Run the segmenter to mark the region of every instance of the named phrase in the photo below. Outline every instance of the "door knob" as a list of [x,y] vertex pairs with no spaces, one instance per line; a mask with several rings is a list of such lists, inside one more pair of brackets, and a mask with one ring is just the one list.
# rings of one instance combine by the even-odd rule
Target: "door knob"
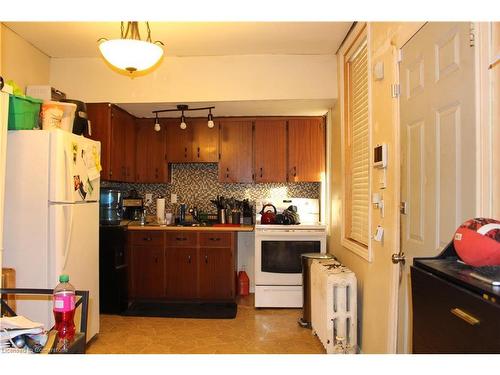
[[398,252],[400,253],[392,254],[392,255],[391,259],[393,264],[402,263],[404,266],[405,262],[405,256],[404,252]]

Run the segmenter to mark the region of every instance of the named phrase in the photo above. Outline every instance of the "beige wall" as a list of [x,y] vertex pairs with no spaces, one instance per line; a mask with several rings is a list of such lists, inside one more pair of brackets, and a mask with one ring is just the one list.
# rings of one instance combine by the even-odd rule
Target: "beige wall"
[[50,81],[53,86],[65,92],[69,97],[78,98],[88,102],[109,101],[116,103],[139,102],[181,102],[286,99],[328,99],[337,97],[336,55],[245,55],[236,56],[166,57],[158,69],[148,75],[131,79],[113,71],[105,65],[101,58],[52,59]]
[[5,80],[14,80],[21,88],[24,92],[26,85],[33,84],[33,85],[48,84],[50,71],[50,58],[46,55],[34,47],[11,30],[2,24],[1,29],[0,65],[1,69],[0,71]]
[[[399,250],[399,186],[398,131],[399,127],[397,101],[390,96],[390,85],[398,81],[397,68],[397,49],[423,25],[420,23],[369,23],[368,27],[371,67],[379,61],[384,62],[384,80],[371,82],[372,92],[371,98],[372,112],[372,144],[388,143],[387,187],[383,192],[385,207],[385,217],[381,218],[379,211],[371,206],[371,233],[379,224],[385,229],[383,243],[370,240],[373,257],[373,262],[369,262],[340,245],[342,213],[341,168],[340,117],[339,104],[334,109],[332,115],[333,127],[330,140],[332,149],[331,188],[331,229],[330,252],[335,255],[347,266],[355,272],[358,280],[358,314],[360,336],[359,343],[363,353],[383,353],[394,352],[396,343],[390,332],[394,332],[395,314],[395,305],[390,305],[387,301],[394,301],[394,294],[398,291],[389,287],[397,277],[397,268],[391,262],[391,254]],[[374,170],[371,185],[373,192],[380,192],[378,185],[380,170]]]

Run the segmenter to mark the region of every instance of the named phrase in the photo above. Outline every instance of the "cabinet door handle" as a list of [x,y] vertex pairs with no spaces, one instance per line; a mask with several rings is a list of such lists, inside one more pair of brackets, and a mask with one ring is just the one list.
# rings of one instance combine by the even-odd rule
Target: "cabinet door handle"
[[293,176],[296,177],[297,173],[296,174],[297,170],[296,166],[294,166],[294,169]]
[[205,263],[208,264],[208,257],[209,256],[205,255]]
[[222,239],[220,238],[216,238],[212,237],[211,236],[210,241],[219,241]]
[[198,147],[197,150],[197,157],[200,158],[200,147]]
[[188,239],[186,238],[176,237],[176,240],[179,241],[185,241]]
[[454,308],[450,310],[450,312],[459,318],[463,320],[469,324],[475,326],[473,325],[478,325],[480,322],[480,320],[469,314],[459,308]]
[[158,257],[155,257],[154,260],[157,265],[158,262]]
[[263,169],[264,168],[260,167],[260,176],[262,179],[263,175]]
[[188,255],[188,262],[190,265],[191,261],[191,255]]
[[144,237],[143,240],[146,241],[152,241],[152,238],[150,237]]

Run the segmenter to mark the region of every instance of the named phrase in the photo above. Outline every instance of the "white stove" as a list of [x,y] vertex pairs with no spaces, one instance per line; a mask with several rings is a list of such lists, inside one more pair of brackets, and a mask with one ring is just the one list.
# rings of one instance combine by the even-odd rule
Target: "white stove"
[[[302,277],[301,254],[314,252],[326,253],[326,225],[320,222],[320,214],[319,201],[315,199],[291,198],[277,202],[261,201],[256,201],[255,252],[255,307],[302,307]],[[279,214],[291,205],[297,206],[297,211],[300,218],[300,224],[293,225],[273,224],[260,224],[260,212],[263,206],[269,203],[273,204]]]

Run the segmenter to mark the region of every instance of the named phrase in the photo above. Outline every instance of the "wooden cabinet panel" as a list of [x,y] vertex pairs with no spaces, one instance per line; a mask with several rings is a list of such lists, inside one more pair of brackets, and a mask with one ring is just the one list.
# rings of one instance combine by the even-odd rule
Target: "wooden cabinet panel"
[[166,267],[165,271],[166,287],[166,297],[169,299],[195,299],[198,295],[198,277],[197,270],[198,258],[197,249],[188,247],[184,248],[178,247],[180,248],[166,248]]
[[111,149],[110,154],[111,158],[110,169],[110,177],[112,181],[126,181],[126,170],[125,155],[126,141],[125,136],[126,132],[124,123],[126,122],[125,113],[117,108],[112,106],[111,113],[111,142],[110,147]]
[[192,159],[192,139],[193,135],[192,128],[187,120],[188,126],[186,129],[180,129],[180,119],[170,119],[166,120],[164,118],[161,122],[165,124],[167,131],[167,154],[168,162],[175,163],[190,162]]
[[125,139],[123,152],[124,154],[125,182],[135,182],[135,159],[136,137],[136,129],[134,117],[127,113],[123,115],[123,126],[125,135]]
[[220,121],[220,134],[219,138],[220,146],[219,175],[219,181],[229,183],[249,183],[253,181],[253,141],[252,122],[248,120],[237,120],[229,119]]
[[292,119],[288,121],[288,181],[293,182],[321,182],[321,179],[325,172],[325,131],[324,120],[321,118],[310,118],[308,119]]
[[164,125],[159,132],[154,130],[154,120],[148,119],[136,119],[136,182],[149,183],[160,183],[168,182],[168,171],[165,153],[166,151],[166,130]]
[[263,183],[270,182],[287,182],[287,163],[286,154],[287,156],[286,120],[261,120],[257,119],[255,122],[254,130],[255,182],[259,182]]
[[234,296],[235,281],[234,277],[233,260],[232,252],[230,248],[200,248],[199,271],[199,299],[232,299]]
[[208,128],[207,119],[194,119],[189,121],[188,126],[190,126],[192,130],[192,161],[197,162],[218,162],[218,138],[219,134],[216,125],[212,128]]
[[164,231],[146,231],[140,230],[142,231],[131,231],[129,237],[131,245],[148,246],[163,246],[165,241],[164,240]]
[[166,245],[174,247],[197,247],[197,233],[190,231],[174,231],[166,233]]
[[200,247],[232,247],[232,241],[233,237],[231,233],[206,232],[207,233],[199,233],[199,241]]
[[111,150],[111,111],[109,103],[87,103],[87,114],[91,124],[91,134],[86,134],[87,137],[101,142],[101,164],[102,168],[101,175],[101,180],[110,180],[111,178],[110,174]]
[[165,294],[164,271],[165,263],[164,250],[163,246],[134,246],[131,250],[131,272],[132,276],[131,289],[131,296],[135,298],[162,298]]

